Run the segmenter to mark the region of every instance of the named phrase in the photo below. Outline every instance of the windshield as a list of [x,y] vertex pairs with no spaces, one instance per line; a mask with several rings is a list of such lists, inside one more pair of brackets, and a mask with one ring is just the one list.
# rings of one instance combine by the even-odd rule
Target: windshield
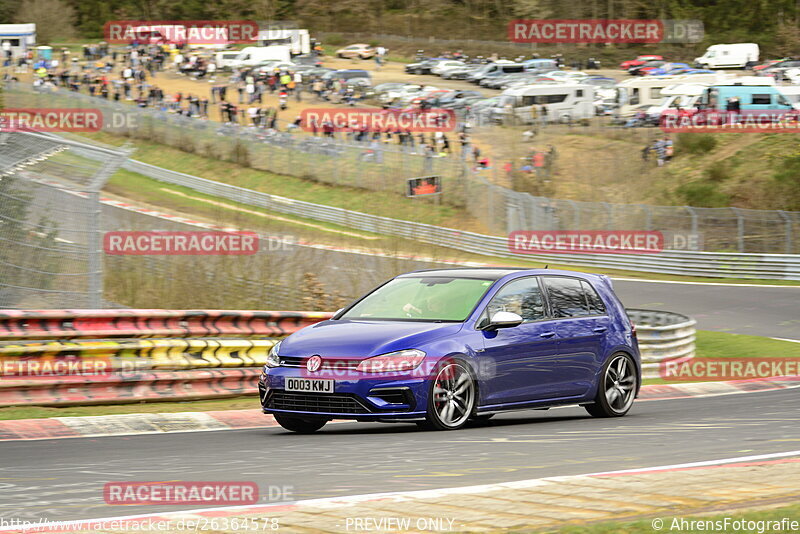
[[409,277],[397,278],[382,286],[356,304],[339,318],[343,319],[413,320],[453,322],[461,322],[466,319],[493,282],[491,280],[444,277]]

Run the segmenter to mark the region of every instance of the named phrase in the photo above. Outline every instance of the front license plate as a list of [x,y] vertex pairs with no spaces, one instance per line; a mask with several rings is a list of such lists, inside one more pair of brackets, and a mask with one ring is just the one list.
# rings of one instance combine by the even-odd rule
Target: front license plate
[[320,379],[294,378],[285,378],[285,390],[295,392],[324,393],[334,393],[334,380]]

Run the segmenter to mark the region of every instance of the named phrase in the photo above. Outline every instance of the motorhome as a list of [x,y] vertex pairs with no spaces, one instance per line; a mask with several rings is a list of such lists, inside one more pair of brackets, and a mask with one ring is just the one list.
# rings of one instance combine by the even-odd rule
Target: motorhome
[[289,47],[291,55],[309,54],[311,50],[309,31],[305,29],[269,28],[260,30],[257,38],[259,46],[266,47],[280,45]]
[[[504,109],[506,116],[510,110],[519,121],[525,123],[534,123],[534,117],[551,122],[564,122],[590,118],[595,115],[594,101],[595,97],[595,87],[583,83],[561,83],[539,84],[509,89],[503,92],[501,96],[512,98],[505,103],[512,110]],[[547,111],[546,115],[541,112],[543,106]]]
[[733,44],[719,44],[710,46],[702,56],[695,58],[694,63],[698,68],[711,69],[736,68],[745,68],[758,62],[760,52],[758,44],[752,43],[737,43]]
[[649,76],[625,80],[617,85],[616,103],[618,115],[622,117],[630,117],[649,106],[658,105],[662,100],[662,92],[666,87],[679,83],[713,83],[725,79],[725,74],[700,74],[680,76]]
[[244,68],[256,66],[267,61],[274,60],[289,63],[291,58],[290,47],[285,45],[273,45],[275,46],[257,47],[246,47],[239,52],[235,59],[230,62],[229,66],[232,68]]

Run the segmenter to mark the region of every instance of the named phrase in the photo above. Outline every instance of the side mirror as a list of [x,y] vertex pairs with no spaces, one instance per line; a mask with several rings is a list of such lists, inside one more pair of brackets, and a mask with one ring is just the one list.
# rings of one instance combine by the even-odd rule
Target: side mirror
[[502,328],[506,328],[515,327],[519,325],[523,322],[523,318],[519,315],[513,312],[499,311],[494,314],[487,325],[482,329],[490,331],[496,330]]

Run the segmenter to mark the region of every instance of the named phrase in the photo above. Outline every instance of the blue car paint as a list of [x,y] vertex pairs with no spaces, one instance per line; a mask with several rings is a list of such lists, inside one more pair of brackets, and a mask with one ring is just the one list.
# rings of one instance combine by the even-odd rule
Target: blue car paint
[[[597,393],[605,361],[615,353],[624,352],[632,356],[641,377],[641,367],[638,346],[629,320],[607,276],[568,271],[499,269],[507,272],[495,280],[464,322],[389,321],[353,319],[324,321],[305,328],[286,338],[280,348],[280,358],[307,358],[317,353],[327,360],[361,360],[399,350],[418,349],[427,353],[418,370],[393,373],[389,376],[355,371],[320,370],[312,378],[335,378],[335,393],[355,396],[371,413],[353,413],[288,410],[263,407],[265,390],[283,390],[286,377],[312,377],[303,367],[276,367],[266,369],[259,381],[263,411],[267,413],[287,413],[337,419],[352,419],[364,421],[418,419],[425,416],[432,375],[427,371],[435,369],[437,363],[446,358],[459,358],[470,365],[478,385],[477,413],[491,413],[512,409],[546,407],[564,404],[592,403]],[[478,330],[476,326],[492,298],[509,281],[531,276],[568,276],[588,281],[605,304],[606,314],[571,318],[549,318],[493,331]],[[373,388],[406,388],[410,402],[391,405],[369,393]],[[459,270],[447,269],[457,277]]]

